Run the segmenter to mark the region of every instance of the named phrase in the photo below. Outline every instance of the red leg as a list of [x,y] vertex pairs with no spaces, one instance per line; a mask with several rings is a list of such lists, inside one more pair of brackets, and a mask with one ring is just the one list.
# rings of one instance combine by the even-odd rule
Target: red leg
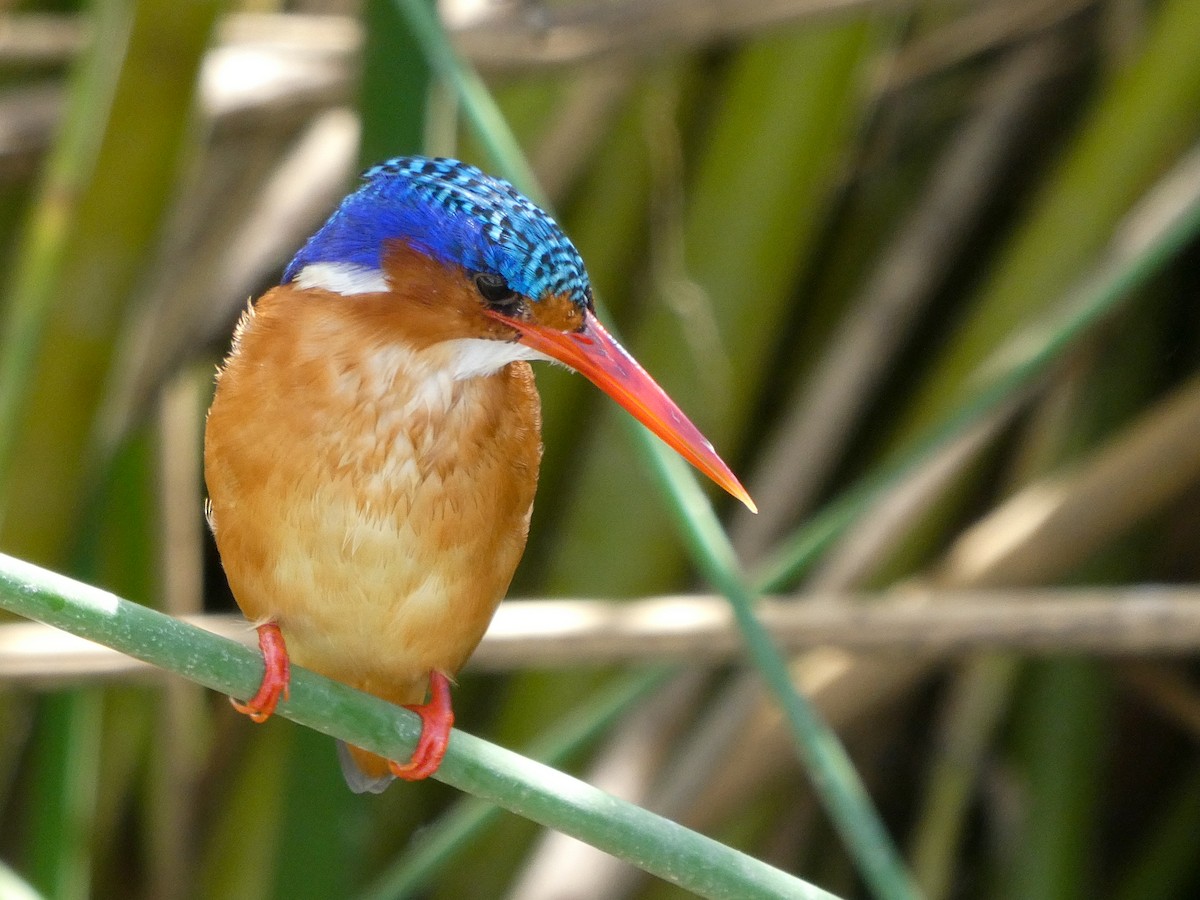
[[405,706],[422,717],[422,731],[417,745],[409,762],[403,764],[389,760],[389,769],[395,777],[410,781],[421,780],[434,774],[442,762],[447,749],[454,720],[451,702],[450,684],[446,674],[435,671],[430,674],[430,700],[427,704]]
[[256,695],[244,704],[232,698],[231,703],[238,712],[247,715],[256,723],[265,722],[274,712],[281,695],[286,699],[289,695],[290,665],[285,642],[277,623],[267,622],[257,627],[259,647],[263,656],[265,669],[263,678]]

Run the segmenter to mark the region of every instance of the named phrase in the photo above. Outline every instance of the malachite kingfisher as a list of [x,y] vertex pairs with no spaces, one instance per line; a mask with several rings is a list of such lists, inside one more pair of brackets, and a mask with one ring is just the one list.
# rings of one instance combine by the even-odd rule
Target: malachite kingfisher
[[256,623],[266,671],[256,696],[234,707],[259,722],[269,717],[289,684],[289,660],[416,712],[423,730],[411,760],[399,764],[355,747],[338,745],[343,770],[353,791],[379,792],[394,778],[428,778],[442,762],[453,721],[449,684],[478,644],[510,583],[526,542],[541,455],[540,406],[528,360],[555,360],[586,376],[725,490],[753,508],[748,494],[706,439],[596,319],[588,276],[579,253],[553,220],[508,183],[451,158],[400,157],[374,167],[288,265],[281,281],[244,312],[221,370],[206,426],[205,459],[209,519],[232,592],[247,618]]

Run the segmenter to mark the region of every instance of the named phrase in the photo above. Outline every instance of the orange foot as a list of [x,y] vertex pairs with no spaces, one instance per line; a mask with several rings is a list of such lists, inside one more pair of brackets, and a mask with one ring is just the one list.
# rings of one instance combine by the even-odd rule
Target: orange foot
[[260,686],[255,696],[245,703],[229,698],[235,710],[250,717],[256,723],[265,722],[274,712],[281,695],[286,699],[289,695],[290,667],[285,641],[277,624],[272,621],[257,627],[259,647],[263,657],[265,670]]
[[433,671],[430,675],[430,701],[425,704],[405,706],[410,710],[417,713],[422,719],[422,731],[417,745],[409,762],[403,764],[393,761],[388,762],[389,771],[396,777],[404,780],[413,781],[424,779],[434,774],[441,764],[447,749],[454,720],[452,708],[449,679],[441,672]]

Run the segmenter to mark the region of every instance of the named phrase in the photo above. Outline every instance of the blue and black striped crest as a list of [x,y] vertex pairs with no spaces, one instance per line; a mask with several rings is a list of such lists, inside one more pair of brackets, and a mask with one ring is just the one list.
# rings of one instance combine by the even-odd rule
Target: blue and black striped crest
[[512,289],[536,301],[548,295],[565,295],[582,308],[590,306],[591,288],[581,256],[553,219],[506,181],[489,176],[472,165],[446,158],[398,157],[371,168],[364,175],[365,183],[347,199],[290,263],[283,279],[288,282],[310,263],[343,263],[379,269],[385,242],[399,239],[436,259],[475,272],[502,274]]

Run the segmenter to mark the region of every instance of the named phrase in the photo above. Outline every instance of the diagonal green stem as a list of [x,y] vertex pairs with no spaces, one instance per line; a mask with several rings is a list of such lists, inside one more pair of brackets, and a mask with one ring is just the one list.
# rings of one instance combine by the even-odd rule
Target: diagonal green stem
[[[630,422],[638,444],[658,476],[694,558],[711,582],[728,597],[754,663],[779,702],[816,789],[848,849],[875,895],[886,900],[907,900],[919,894],[837,735],[825,724],[810,703],[796,691],[785,660],[754,613],[755,594],[712,507],[691,470],[648,431]],[[420,0],[396,0],[436,73],[454,87],[467,116],[500,172],[520,189],[536,199],[542,194],[516,139],[485,85],[453,48],[432,9]]]
[[[439,780],[551,828],[564,832],[701,896],[716,898],[803,898],[837,900],[827,892],[693,831],[596,789],[565,774],[456,730],[445,760],[436,776]],[[252,694],[262,677],[261,657],[249,648],[111,594],[0,553],[0,607],[71,632],[186,677],[219,692],[243,697]],[[293,669],[291,697],[277,712],[298,723],[395,759],[411,754],[421,728],[417,715],[298,667]]]
[[466,64],[452,46],[436,15],[434,6],[425,0],[396,0],[397,5],[421,47],[431,68],[460,98],[463,110],[481,143],[505,177],[530,198],[544,206],[545,197],[519,143],[495,101],[475,70]]
[[826,723],[809,701],[797,692],[785,658],[754,611],[757,596],[740,567],[732,545],[703,490],[678,456],[642,429],[638,438],[668,493],[677,520],[707,579],[728,599],[750,655],[781,708],[816,791],[875,895],[882,898],[916,898],[920,895],[836,732]]

